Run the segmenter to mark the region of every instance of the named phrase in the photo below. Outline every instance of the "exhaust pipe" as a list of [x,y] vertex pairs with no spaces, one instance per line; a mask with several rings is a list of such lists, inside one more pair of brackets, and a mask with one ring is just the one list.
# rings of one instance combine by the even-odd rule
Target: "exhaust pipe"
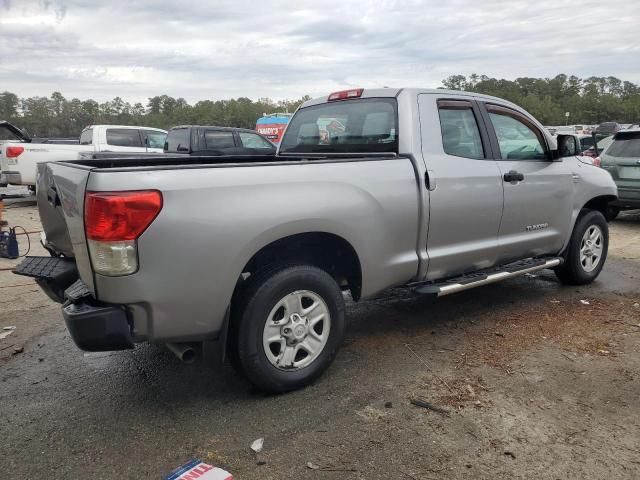
[[194,349],[192,344],[186,343],[167,343],[166,345],[169,350],[176,355],[177,358],[186,364],[191,364],[194,362],[196,355],[195,349]]

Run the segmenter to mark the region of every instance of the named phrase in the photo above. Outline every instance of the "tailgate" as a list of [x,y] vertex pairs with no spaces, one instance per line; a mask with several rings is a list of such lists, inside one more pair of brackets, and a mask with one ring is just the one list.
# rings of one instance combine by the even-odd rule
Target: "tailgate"
[[75,257],[77,268],[81,278],[92,292],[94,288],[94,283],[85,235],[84,224],[84,201],[86,185],[91,169],[85,166],[62,163],[38,163],[37,187],[38,207],[43,229],[46,236],[45,246],[59,254],[69,257]]

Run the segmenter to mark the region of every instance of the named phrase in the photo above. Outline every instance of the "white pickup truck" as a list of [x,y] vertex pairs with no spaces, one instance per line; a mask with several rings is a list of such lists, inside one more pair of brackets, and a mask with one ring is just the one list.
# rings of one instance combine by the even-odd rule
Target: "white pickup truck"
[[78,143],[72,143],[67,140],[61,141],[31,138],[15,126],[3,121],[0,125],[0,129],[6,129],[16,139],[0,143],[0,185],[24,185],[35,190],[36,178],[36,167],[37,163],[65,160],[80,158],[80,153],[89,152],[147,152],[162,153],[167,132],[163,130],[149,127],[114,125],[91,125],[82,130]]

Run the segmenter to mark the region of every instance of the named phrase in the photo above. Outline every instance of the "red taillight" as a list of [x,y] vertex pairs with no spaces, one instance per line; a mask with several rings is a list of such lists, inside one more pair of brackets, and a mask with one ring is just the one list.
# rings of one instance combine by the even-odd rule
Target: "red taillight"
[[147,191],[99,192],[87,192],[85,206],[85,229],[88,240],[105,241],[116,241],[135,240],[145,231],[162,209],[162,194],[158,191],[151,190]]
[[6,149],[6,157],[9,158],[15,158],[21,155],[24,151],[24,147],[20,146],[7,146]]
[[328,101],[336,101],[349,99],[353,98],[357,98],[361,96],[363,92],[362,87],[357,89],[345,90],[332,93],[328,96]]
[[593,160],[593,165],[600,167],[601,165],[601,158],[599,157],[595,157]]

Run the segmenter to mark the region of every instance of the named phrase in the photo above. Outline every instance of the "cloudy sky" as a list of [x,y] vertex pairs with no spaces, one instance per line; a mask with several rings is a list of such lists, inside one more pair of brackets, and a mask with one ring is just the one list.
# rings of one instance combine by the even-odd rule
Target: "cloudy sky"
[[167,0],[0,0],[0,91],[9,90],[21,96],[48,95],[56,89],[68,97],[108,99],[118,96],[130,101],[144,101],[147,97],[164,93],[189,100],[247,97],[296,98],[305,94],[315,96],[346,87],[409,86],[436,87],[447,75],[476,73],[512,79],[521,76],[552,76],[563,73],[585,76],[614,76],[640,84],[640,0],[432,0],[336,0],[252,0],[215,1]]

